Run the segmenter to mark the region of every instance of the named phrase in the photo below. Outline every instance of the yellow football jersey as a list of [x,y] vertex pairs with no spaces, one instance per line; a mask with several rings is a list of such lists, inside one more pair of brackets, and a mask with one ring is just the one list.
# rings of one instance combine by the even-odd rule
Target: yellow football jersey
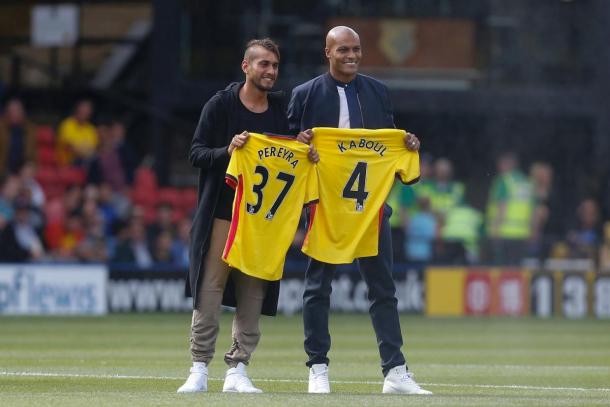
[[223,254],[223,260],[244,273],[262,279],[272,281],[282,279],[285,256],[294,238],[303,206],[318,200],[316,168],[308,159],[308,146],[289,137],[279,136],[272,136],[250,133],[249,141],[242,148],[234,150],[227,169],[226,178],[227,183],[236,189],[231,226]]
[[311,208],[307,234],[303,244],[302,251],[311,257],[322,262],[335,264],[350,263],[356,258],[378,255],[379,230],[384,203],[390,191],[396,175],[405,184],[415,183],[419,178],[419,153],[408,151],[404,144],[405,131],[394,129],[367,130],[363,129],[313,128],[314,136],[312,141],[320,156],[320,160],[317,164],[320,202]]

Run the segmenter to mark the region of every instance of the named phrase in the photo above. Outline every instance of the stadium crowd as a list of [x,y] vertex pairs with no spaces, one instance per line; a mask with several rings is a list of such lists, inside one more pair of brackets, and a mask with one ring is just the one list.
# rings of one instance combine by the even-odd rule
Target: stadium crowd
[[[0,121],[0,262],[50,261],[75,262],[106,262],[147,268],[155,266],[167,266],[182,270],[188,266],[188,244],[193,212],[196,206],[197,193],[195,188],[159,187],[153,172],[130,147],[124,123],[114,117],[104,118],[92,124],[94,105],[87,99],[76,102],[73,114],[62,121],[56,130],[49,126],[36,126],[29,120],[21,100],[14,98],[5,103]],[[603,217],[599,199],[583,196],[570,219],[559,219],[554,209],[557,201],[553,167],[546,162],[533,162],[525,173],[515,153],[506,152],[497,159],[497,174],[492,183],[485,208],[476,208],[471,201],[470,186],[454,178],[452,161],[442,157],[434,159],[423,152],[421,158],[421,181],[412,187],[396,183],[387,202],[395,209],[391,221],[394,238],[394,253],[396,261],[454,264],[515,264],[525,257],[587,258],[598,262],[601,268],[610,268],[610,220]],[[296,256],[304,233],[300,230],[289,255]]]

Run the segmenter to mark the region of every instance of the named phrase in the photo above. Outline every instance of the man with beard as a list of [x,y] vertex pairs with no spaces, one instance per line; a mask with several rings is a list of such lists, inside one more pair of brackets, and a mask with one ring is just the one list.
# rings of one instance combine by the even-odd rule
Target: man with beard
[[261,389],[255,388],[247,375],[245,368],[260,339],[259,320],[261,314],[276,315],[279,290],[279,282],[269,282],[249,276],[235,269],[231,269],[221,258],[231,223],[234,192],[225,182],[225,175],[231,154],[235,149],[243,147],[249,138],[248,132],[287,134],[287,120],[281,95],[270,92],[277,78],[280,55],[277,45],[271,39],[251,40],[247,45],[241,67],[245,75],[245,82],[233,83],[212,97],[203,108],[190,150],[190,163],[200,169],[198,205],[191,234],[190,262],[187,294],[193,295],[193,310],[190,345],[193,363],[187,381],[178,389],[178,393],[202,392],[207,391],[208,366],[213,357],[218,333],[221,305],[237,307],[232,326],[232,344],[223,357],[229,368],[226,373],[223,392],[261,393]]
[[[315,127],[357,128],[374,129],[395,128],[393,114],[387,87],[375,79],[358,73],[362,52],[359,35],[349,27],[339,26],[331,29],[327,34],[325,52],[329,65],[329,72],[315,78],[295,88],[288,107],[290,130],[298,133],[297,140],[310,144],[314,135],[310,130]],[[389,219],[392,209],[385,203],[381,225],[377,255],[357,259],[363,279],[367,284],[370,303],[369,311],[378,342],[382,370],[384,377],[383,393],[422,394],[432,394],[415,383],[408,369],[401,348],[403,343],[395,294],[396,288],[392,278],[393,256]],[[328,370],[329,360],[327,356],[331,343],[328,323],[331,287],[335,266],[310,258],[305,277],[305,288],[303,296],[303,314],[305,339],[304,346],[309,358],[306,364],[309,368],[309,393],[330,393]],[[407,132],[404,141],[407,149],[414,151],[419,150],[420,141],[413,135]],[[320,199],[335,199],[330,197]],[[338,198],[341,191],[337,191]]]

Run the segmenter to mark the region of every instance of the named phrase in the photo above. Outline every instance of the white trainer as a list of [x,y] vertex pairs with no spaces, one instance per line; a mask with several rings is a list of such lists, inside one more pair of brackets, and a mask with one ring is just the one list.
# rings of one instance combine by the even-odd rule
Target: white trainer
[[206,392],[207,390],[208,371],[206,363],[201,362],[194,362],[190,370],[190,374],[186,381],[177,391],[177,393],[183,393]]
[[261,389],[254,387],[251,381],[248,377],[244,364],[240,362],[236,367],[228,369],[226,373],[223,388],[223,392],[250,393],[262,393]]
[[328,366],[325,364],[315,364],[310,367],[309,373],[309,378],[308,393],[330,393],[330,389],[328,371]]
[[433,393],[420,387],[413,379],[413,374],[407,370],[405,365],[392,368],[386,375],[383,386],[383,393],[405,394],[426,395],[432,395]]

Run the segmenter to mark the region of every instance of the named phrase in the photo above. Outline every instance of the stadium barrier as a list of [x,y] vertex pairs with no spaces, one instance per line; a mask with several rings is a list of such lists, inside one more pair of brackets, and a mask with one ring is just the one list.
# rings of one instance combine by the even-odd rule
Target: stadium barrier
[[2,264],[0,268],[0,315],[103,315],[107,313],[107,294],[108,272],[107,267],[103,265],[79,265],[33,264]]
[[513,268],[507,267],[428,267],[425,273],[426,310],[425,314],[429,316],[456,316],[471,315],[494,316],[520,316],[531,315],[543,318],[557,316],[573,319],[592,317],[603,319],[610,319],[610,274],[595,272],[592,262],[566,261],[551,261],[536,267]]
[[[550,261],[542,265],[526,267],[427,267],[421,264],[395,264],[395,276],[397,290],[398,308],[401,313],[424,314],[428,316],[527,316],[547,317],[560,316],[572,319],[591,317],[610,319],[610,273],[599,273],[588,263]],[[162,268],[143,271],[129,266],[108,268],[104,265],[10,264],[0,266],[0,315],[103,315],[109,312],[189,312],[192,308],[191,299],[184,296],[185,270]],[[367,287],[353,266],[339,266],[334,278],[331,308],[336,312],[368,312]],[[301,262],[287,262],[279,300],[278,313],[291,315],[302,310],[303,274],[307,264]]]
[[[136,271],[124,268],[110,271],[108,286],[108,312],[176,312],[192,310],[192,299],[184,297],[184,271],[161,270],[145,271]],[[368,300],[366,296],[366,286],[352,266],[340,266],[333,282],[333,294],[331,298],[331,308],[336,311],[349,312],[368,312]],[[396,272],[398,307],[401,312],[423,313],[423,266],[402,266],[396,268]],[[302,310],[302,294],[304,289],[303,274],[307,263],[295,262],[288,262],[281,286],[278,308],[278,313],[290,315]]]

